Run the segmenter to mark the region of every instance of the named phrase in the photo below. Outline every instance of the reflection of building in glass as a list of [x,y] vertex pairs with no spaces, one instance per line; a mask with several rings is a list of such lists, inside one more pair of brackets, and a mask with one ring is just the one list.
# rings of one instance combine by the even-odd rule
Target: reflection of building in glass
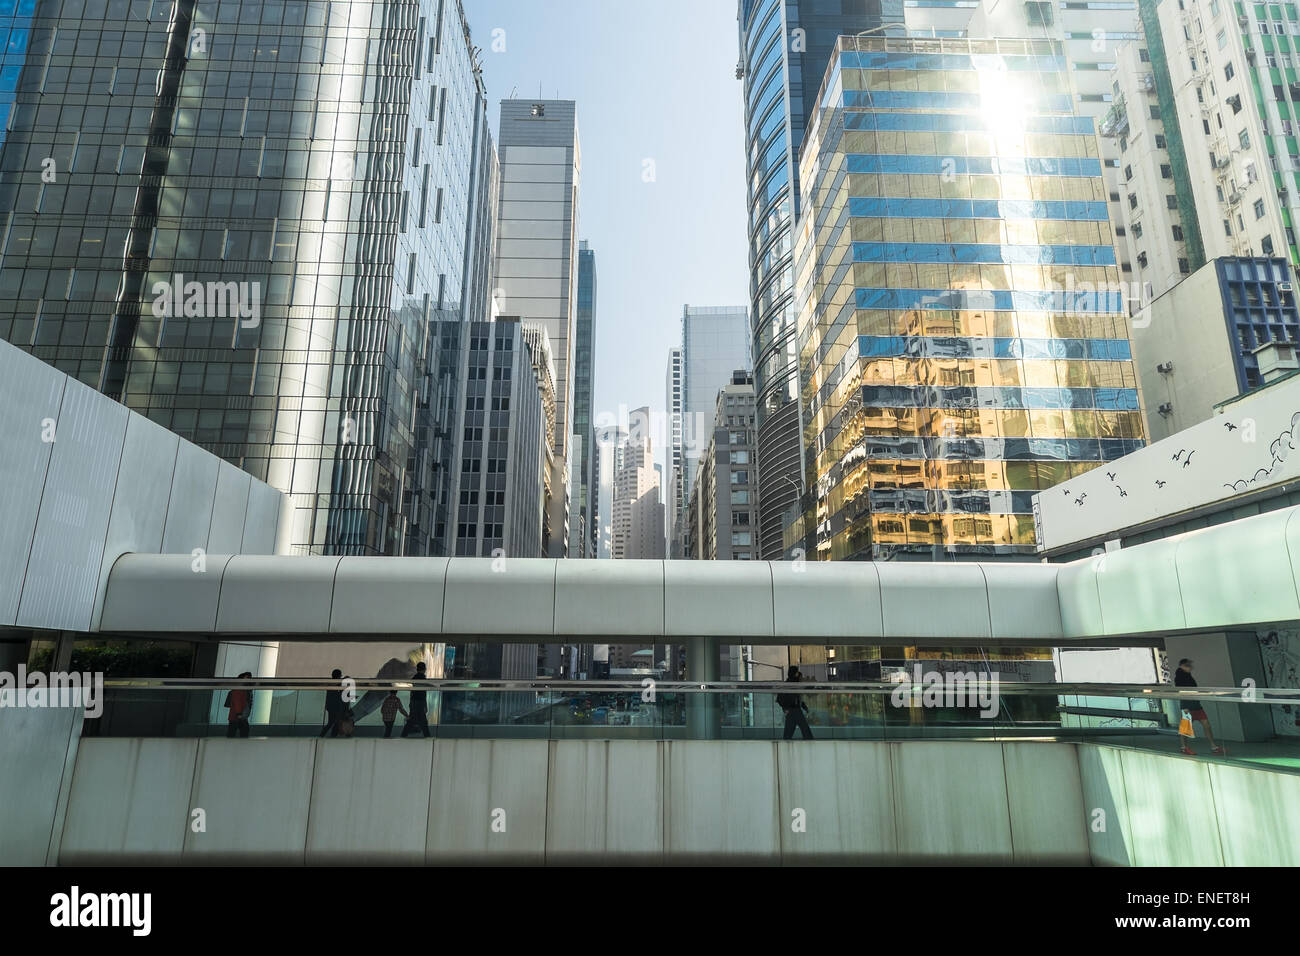
[[815,496],[803,521],[806,545],[820,559],[1033,554],[1033,493],[1142,447],[1144,432],[1092,120],[1075,114],[1060,45],[1050,41],[914,41],[843,37],[826,77],[821,109],[809,125],[801,177],[805,194],[797,247],[807,477]]
[[758,447],[760,491],[760,559],[779,560],[786,556],[782,534],[787,514],[799,498],[801,477],[799,354],[796,334],[791,225],[799,216],[798,162],[806,124],[817,107],[817,93],[838,36],[898,24],[890,28],[903,36],[903,3],[891,0],[739,0],[740,62],[745,108],[753,342],[752,355],[758,407]]
[[[451,466],[439,437],[455,426],[438,415],[460,404],[435,391],[441,325],[486,317],[496,188],[485,96],[460,3],[259,5],[260,19],[236,2],[173,5],[164,16],[117,15],[111,32],[84,4],[41,5],[1,156],[0,214],[7,218],[0,272],[0,336],[293,496],[292,547],[316,553],[446,553]],[[15,68],[6,55],[0,86],[3,101]]]

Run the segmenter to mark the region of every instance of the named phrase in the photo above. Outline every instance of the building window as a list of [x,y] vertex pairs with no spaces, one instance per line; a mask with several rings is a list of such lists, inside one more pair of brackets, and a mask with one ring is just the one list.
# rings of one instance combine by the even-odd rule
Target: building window
[[1226,80],[1230,80],[1234,77],[1235,73],[1232,62],[1230,62],[1225,65],[1224,71]]
[[1133,192],[1128,195],[1129,204],[1131,209],[1135,209],[1137,206],[1137,197]]
[[1161,117],[1161,113],[1158,105],[1151,105],[1149,108],[1149,115],[1152,120],[1159,120]]
[[1134,222],[1132,225],[1133,234],[1135,238],[1141,238],[1142,234],[1142,224],[1139,222]]
[[1160,168],[1162,178],[1168,179],[1172,179],[1172,169],[1170,165],[1161,163]]
[[1176,195],[1172,194],[1168,194],[1166,197],[1167,208],[1171,210],[1177,209],[1178,205]]
[[1178,260],[1179,270],[1181,274],[1189,274],[1190,271],[1189,262],[1186,258],[1179,258]]
[[1261,249],[1264,255],[1269,256],[1274,255],[1274,244],[1271,235],[1265,235],[1261,241]]
[[1124,169],[1124,173],[1126,181],[1131,181],[1132,177],[1132,170],[1131,165],[1126,165]]
[[1183,230],[1180,225],[1174,224],[1171,228],[1172,234],[1175,241],[1183,242],[1184,238]]
[[1253,205],[1256,220],[1263,218],[1265,211],[1265,206],[1263,200],[1259,198]]
[[1250,142],[1249,135],[1247,130],[1242,130],[1239,134],[1239,142],[1242,148],[1247,150],[1250,146]]

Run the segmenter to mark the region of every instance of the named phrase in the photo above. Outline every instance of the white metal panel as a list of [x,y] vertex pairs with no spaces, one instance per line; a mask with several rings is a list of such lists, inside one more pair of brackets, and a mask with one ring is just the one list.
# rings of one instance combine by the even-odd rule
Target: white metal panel
[[334,633],[440,634],[442,627],[444,580],[449,559],[424,557],[342,557],[334,577],[332,607],[329,630]]
[[928,563],[888,562],[878,564],[881,585],[884,631],[891,638],[925,637],[944,635],[956,640],[987,639],[991,636],[988,596],[984,575],[978,565],[957,563],[938,566]]
[[[262,863],[276,865],[300,865],[304,863],[316,748],[311,741],[288,739],[259,740],[254,747],[246,740],[205,739],[200,742],[194,773],[192,806],[205,808],[207,827],[202,833],[185,826],[184,858],[191,863]],[[346,746],[351,742],[327,741],[325,745]]]
[[665,602],[664,562],[654,560],[615,560],[605,561],[573,560],[556,562],[555,591],[555,634],[566,636],[656,636],[664,634]]
[[163,553],[179,553],[192,554],[195,549],[208,550],[208,534],[211,522],[220,459],[187,442],[179,442],[168,505],[162,548]]
[[1045,639],[1045,643],[1059,641],[1063,636],[1062,618],[1057,583],[1060,565],[1025,562],[981,564],[985,576],[992,634],[1007,639]]
[[53,444],[42,439],[49,436],[47,425],[57,422],[67,376],[0,340],[0,409],[0,450],[0,522],[0,625],[13,625],[17,619],[19,602]]
[[1060,566],[1057,577],[1057,588],[1063,632],[1067,640],[1103,635],[1105,631],[1097,582],[1097,567],[1100,557],[1091,557]]
[[179,864],[190,814],[191,788],[199,740],[195,739],[127,738],[91,738],[80,741],[59,854],[60,865]]
[[128,552],[156,553],[160,551],[179,438],[173,433],[142,416],[131,414],[128,419],[119,472],[99,574],[99,596],[91,626],[98,629],[104,594],[110,572],[117,558]]
[[185,632],[213,633],[217,626],[217,613],[224,569],[231,556],[187,556],[144,554],[123,554],[114,563],[109,574],[100,626],[102,631]]
[[1175,537],[1149,542],[1140,547],[1109,552],[1099,557],[1095,565],[1105,633],[1117,635],[1182,629],[1185,625],[1182,600],[1175,560],[1179,539]]
[[59,630],[88,631],[92,620],[100,576],[100,569],[129,410],[81,383],[70,379],[66,386],[26,574],[17,621],[19,625]]
[[241,553],[252,554],[275,554],[277,532],[281,502],[287,498],[274,488],[260,481],[254,480],[250,484],[243,531]]
[[335,573],[341,560],[338,556],[301,556],[289,558],[253,555],[235,555],[226,563],[217,615],[217,631],[224,633],[327,633],[329,628]]
[[710,635],[722,638],[737,637],[760,639],[774,635],[773,614],[772,571],[768,562],[720,561],[671,561],[664,564],[665,584],[665,635],[672,636]]
[[443,633],[448,635],[471,634],[526,635],[548,636],[553,633],[555,613],[556,561],[549,559],[517,559],[459,558],[451,559],[447,570],[443,617]]
[[1297,597],[1294,567],[1287,540],[1289,528],[1300,535],[1299,509],[1286,509],[1239,520],[1230,527],[1220,525],[1182,535],[1178,539],[1175,560],[1186,627],[1196,628],[1295,620],[1300,617],[1300,601]]
[[243,553],[243,534],[252,476],[224,460],[218,463],[218,475],[208,537],[207,549],[210,553],[223,554],[234,554]]
[[815,643],[822,643],[823,639],[855,637],[884,637],[879,574],[873,562],[831,562],[811,567],[802,562],[774,562],[770,565],[772,578],[774,634],[790,638],[809,638]]

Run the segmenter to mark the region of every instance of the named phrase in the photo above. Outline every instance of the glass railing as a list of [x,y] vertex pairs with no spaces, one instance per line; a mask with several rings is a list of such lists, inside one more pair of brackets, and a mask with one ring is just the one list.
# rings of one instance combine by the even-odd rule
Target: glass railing
[[[84,720],[83,736],[180,737],[387,737],[591,739],[780,739],[784,737],[847,740],[967,739],[1107,739],[1111,742],[1180,747],[1179,725],[1185,712],[1202,710],[1216,741],[1247,749],[1272,748],[1279,757],[1300,756],[1300,736],[1286,736],[1285,727],[1300,704],[1300,691],[1127,685],[1008,683],[987,679],[933,683],[727,683],[576,681],[357,680],[353,681],[282,679],[107,680],[99,715]],[[1205,722],[1193,720],[1192,749],[1210,750]]]

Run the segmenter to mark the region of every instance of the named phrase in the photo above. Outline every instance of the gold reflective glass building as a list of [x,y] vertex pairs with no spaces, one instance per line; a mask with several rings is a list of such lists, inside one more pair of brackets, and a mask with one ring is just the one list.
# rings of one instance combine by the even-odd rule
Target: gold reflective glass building
[[792,531],[818,559],[1027,555],[1035,546],[1032,494],[1143,446],[1144,432],[1120,281],[1092,119],[1075,113],[1066,60],[1057,42],[1037,40],[927,40],[842,36],[828,69],[817,114],[811,118],[801,164],[803,199],[796,251],[808,498],[802,522]]

